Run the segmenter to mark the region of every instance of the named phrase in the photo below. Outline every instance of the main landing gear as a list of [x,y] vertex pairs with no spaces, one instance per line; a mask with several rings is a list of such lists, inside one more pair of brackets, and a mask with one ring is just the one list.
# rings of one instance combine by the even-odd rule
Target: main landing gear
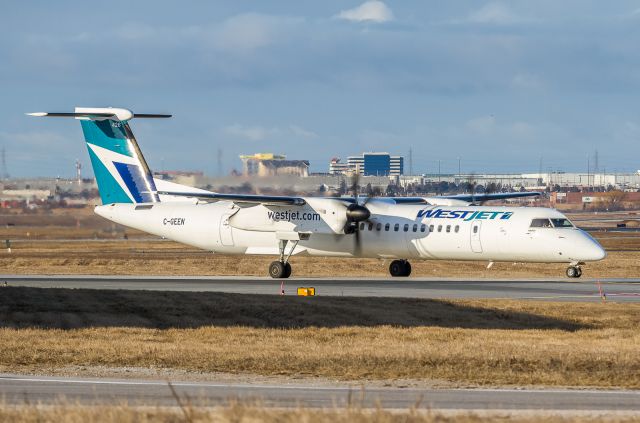
[[574,265],[570,266],[566,269],[566,273],[567,277],[572,278],[577,278],[581,277],[582,273],[581,267],[577,266],[572,266]]
[[408,277],[411,273],[411,267],[410,263],[406,260],[395,260],[390,263],[389,270],[391,276],[396,277]]
[[292,272],[292,267],[288,261],[299,241],[297,240],[292,241],[293,245],[288,253],[285,258],[285,248],[288,242],[287,240],[280,240],[279,243],[280,256],[279,261],[272,262],[269,266],[269,274],[272,278],[281,279],[285,279],[290,277]]
[[270,264],[269,269],[269,275],[273,278],[287,278],[291,275],[292,269],[290,263],[278,261],[275,261]]

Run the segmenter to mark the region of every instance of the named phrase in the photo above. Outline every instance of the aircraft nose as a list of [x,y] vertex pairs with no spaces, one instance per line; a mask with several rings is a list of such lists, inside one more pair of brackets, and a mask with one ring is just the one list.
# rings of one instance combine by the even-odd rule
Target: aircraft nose
[[584,242],[582,248],[582,259],[586,261],[598,261],[604,259],[607,255],[607,254],[603,247],[593,238],[588,234],[585,233]]

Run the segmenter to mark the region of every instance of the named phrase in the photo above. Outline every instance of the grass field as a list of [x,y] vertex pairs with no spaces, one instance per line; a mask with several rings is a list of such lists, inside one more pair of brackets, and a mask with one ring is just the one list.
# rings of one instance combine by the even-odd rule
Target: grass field
[[635,416],[588,416],[580,417],[543,414],[532,416],[504,413],[477,414],[469,413],[443,414],[439,412],[422,412],[414,410],[392,412],[381,410],[363,410],[357,407],[344,409],[319,410],[300,408],[291,410],[271,409],[253,405],[235,404],[209,409],[186,407],[182,409],[152,408],[137,408],[125,405],[117,406],[79,406],[63,404],[51,407],[25,407],[13,408],[0,406],[0,421],[24,423],[58,422],[63,421],[73,423],[98,422],[132,422],[141,423],[154,422],[165,423],[188,422],[245,423],[263,422],[268,423],[363,423],[367,422],[386,423],[475,423],[487,421],[498,422],[530,423],[543,421],[551,423],[603,422],[614,423],[624,423],[637,421]]
[[429,382],[445,382],[458,386],[476,385],[489,386],[520,385],[613,387],[640,388],[640,304],[549,303],[487,300],[465,301],[445,301],[412,299],[325,297],[309,298],[208,293],[117,291],[17,288],[0,288],[0,372],[55,373],[70,366],[90,372],[96,366],[119,368],[126,366],[159,370],[159,374],[173,369],[196,373],[226,373],[297,377],[324,377],[332,380],[359,381],[390,381],[401,379]]

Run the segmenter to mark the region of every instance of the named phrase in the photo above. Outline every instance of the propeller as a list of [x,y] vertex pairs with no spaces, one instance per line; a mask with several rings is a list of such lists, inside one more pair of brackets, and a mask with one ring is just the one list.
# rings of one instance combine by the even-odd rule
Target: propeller
[[357,171],[351,175],[351,181],[350,190],[352,195],[354,196],[356,204],[358,203],[359,188],[360,176],[358,172]]
[[[484,191],[484,194],[491,194],[499,191],[498,186],[495,182],[490,182],[492,183],[487,184]],[[478,205],[484,205],[488,200],[484,199],[486,200],[481,200]]]
[[[492,182],[487,184],[486,185],[483,191],[482,195],[490,194],[501,191],[496,183]],[[477,185],[474,183],[473,189],[472,200],[471,204],[482,206],[490,199],[480,199],[479,201],[475,201],[474,195],[475,195],[477,189]]]
[[356,173],[352,175],[350,187],[351,193],[355,201],[346,207],[346,214],[347,220],[345,224],[344,231],[347,234],[357,233],[359,223],[368,220],[371,214],[364,204],[359,204],[359,175]]
[[475,197],[477,184],[475,180],[475,174],[476,173],[472,172],[468,175],[467,182],[467,188],[470,188],[471,194],[471,204],[475,206]]
[[366,207],[366,203],[373,197],[368,196],[362,204],[359,203],[359,191],[360,187],[359,183],[360,179],[358,173],[353,173],[351,180],[351,192],[355,201],[346,207],[346,217],[347,217],[344,229],[344,234],[354,234],[355,238],[355,249],[354,254],[359,255],[361,250],[360,227],[360,222],[369,222],[371,215],[371,211]]

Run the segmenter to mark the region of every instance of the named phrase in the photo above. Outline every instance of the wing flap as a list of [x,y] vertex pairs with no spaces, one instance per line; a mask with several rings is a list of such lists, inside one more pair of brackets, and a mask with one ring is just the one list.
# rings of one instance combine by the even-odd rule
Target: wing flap
[[457,200],[466,201],[470,203],[513,198],[531,197],[535,196],[539,196],[542,194],[539,192],[509,192],[507,193],[493,193],[485,194],[481,193],[475,194],[460,194],[449,196],[442,196],[439,198],[443,198]]
[[422,204],[445,205],[450,205],[466,203],[473,203],[504,199],[538,196],[542,194],[538,192],[511,192],[509,193],[494,193],[484,194],[480,193],[476,194],[459,194],[447,196],[421,197],[387,197],[391,200],[395,202],[395,204]]

